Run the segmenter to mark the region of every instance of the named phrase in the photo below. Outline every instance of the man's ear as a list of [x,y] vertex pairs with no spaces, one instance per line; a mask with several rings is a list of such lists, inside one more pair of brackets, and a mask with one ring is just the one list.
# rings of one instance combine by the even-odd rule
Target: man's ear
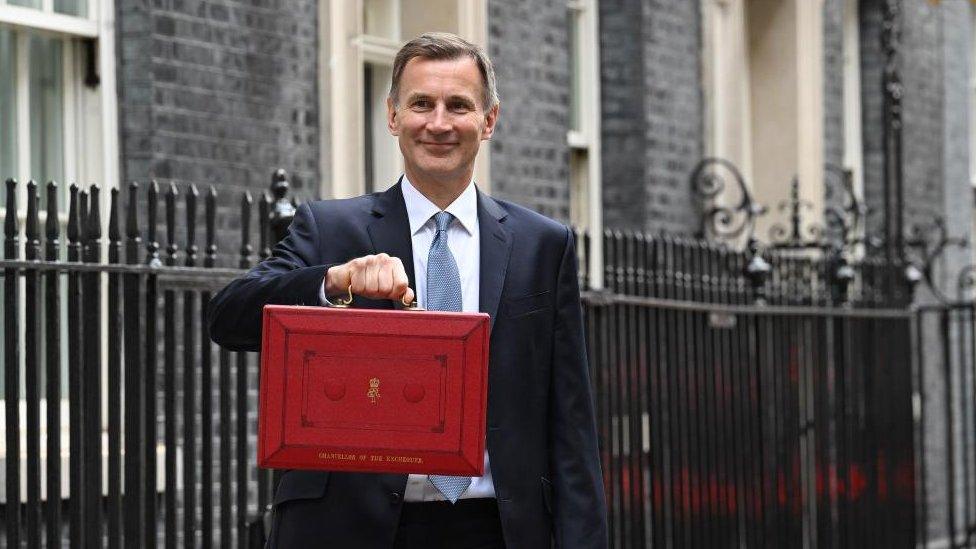
[[486,124],[482,134],[482,140],[488,140],[492,137],[499,113],[499,105],[497,104],[485,113],[485,118]]
[[387,117],[388,129],[393,136],[398,136],[399,132],[398,125],[396,117],[396,109],[391,98],[387,97],[386,101],[387,111]]

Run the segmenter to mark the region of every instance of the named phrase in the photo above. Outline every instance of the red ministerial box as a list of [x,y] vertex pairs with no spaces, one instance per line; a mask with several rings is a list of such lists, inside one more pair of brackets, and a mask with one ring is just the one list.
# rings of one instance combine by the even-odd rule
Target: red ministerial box
[[485,446],[489,315],[480,313],[372,310],[270,305],[264,307],[258,435],[258,462],[261,467],[278,468],[482,476]]

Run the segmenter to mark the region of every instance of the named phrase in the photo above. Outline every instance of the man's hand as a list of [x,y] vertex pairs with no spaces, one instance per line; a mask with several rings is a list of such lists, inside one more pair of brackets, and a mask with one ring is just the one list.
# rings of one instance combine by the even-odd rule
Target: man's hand
[[325,291],[327,297],[346,296],[350,287],[353,294],[372,299],[382,299],[401,300],[406,303],[411,303],[415,298],[414,292],[408,285],[408,278],[401,260],[384,253],[369,255],[351,260],[345,264],[332,267],[327,271],[325,279]]

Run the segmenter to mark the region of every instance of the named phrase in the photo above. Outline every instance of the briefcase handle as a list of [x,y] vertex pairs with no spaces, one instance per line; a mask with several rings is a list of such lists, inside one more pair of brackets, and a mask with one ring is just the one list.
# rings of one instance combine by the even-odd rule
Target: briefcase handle
[[[349,308],[353,302],[352,285],[350,284],[347,290],[349,296],[342,298],[337,298],[328,302],[329,306],[336,308]],[[426,310],[418,306],[418,301],[408,302],[401,298],[401,303],[403,306],[403,310],[421,311]]]

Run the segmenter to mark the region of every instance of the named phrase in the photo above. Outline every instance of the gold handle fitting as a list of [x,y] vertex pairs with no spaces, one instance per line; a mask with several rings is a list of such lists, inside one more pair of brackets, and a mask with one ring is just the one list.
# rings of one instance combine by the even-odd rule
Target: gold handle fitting
[[[350,284],[347,289],[348,295],[347,297],[337,298],[331,301],[333,308],[349,308],[351,305],[353,300],[352,285]],[[406,300],[404,295],[400,300],[405,310],[423,311],[424,309],[419,306],[416,300],[409,302]]]

